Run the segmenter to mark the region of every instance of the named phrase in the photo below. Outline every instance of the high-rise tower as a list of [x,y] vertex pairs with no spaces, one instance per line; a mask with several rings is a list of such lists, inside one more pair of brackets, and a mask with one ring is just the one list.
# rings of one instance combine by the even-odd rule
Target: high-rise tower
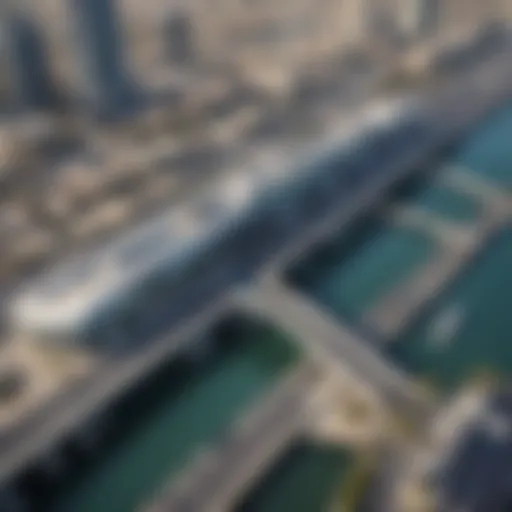
[[2,33],[1,41],[2,47],[2,57],[4,62],[6,74],[6,88],[9,100],[15,108],[28,109],[41,109],[48,108],[54,105],[56,98],[55,84],[52,79],[43,38],[39,27],[24,9],[8,6],[3,10],[1,23]]
[[124,57],[124,52],[120,21],[117,14],[113,0],[69,0],[72,10],[76,28],[76,43],[79,56],[80,73],[82,82],[82,92],[87,107],[100,116],[116,116],[130,112],[137,102],[136,88],[129,76]]

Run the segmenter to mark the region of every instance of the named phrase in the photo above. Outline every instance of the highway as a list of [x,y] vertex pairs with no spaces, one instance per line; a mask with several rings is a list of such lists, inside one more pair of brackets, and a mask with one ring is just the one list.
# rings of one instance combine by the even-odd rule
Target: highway
[[210,452],[206,452],[197,462],[185,469],[183,474],[174,481],[149,505],[141,507],[141,512],[224,512],[232,507],[250,485],[254,479],[258,478],[305,426],[305,409],[307,402],[306,398],[315,380],[315,372],[311,364],[303,363],[288,376],[246,416],[242,417],[242,422],[235,424],[232,432]]

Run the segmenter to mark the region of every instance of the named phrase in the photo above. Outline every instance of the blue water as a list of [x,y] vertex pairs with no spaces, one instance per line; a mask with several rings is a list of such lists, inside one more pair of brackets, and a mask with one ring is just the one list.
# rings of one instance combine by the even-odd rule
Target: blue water
[[421,265],[426,263],[435,253],[437,245],[427,236],[412,230],[392,227],[385,227],[378,223],[366,228],[359,240],[348,240],[342,236],[328,247],[316,253],[312,259],[304,262],[292,275],[292,281],[315,300],[323,305],[337,316],[353,322],[358,322],[366,310],[378,302],[391,288],[411,275]]
[[461,145],[454,158],[456,163],[464,167],[470,172],[480,175],[491,182],[512,191],[512,105],[509,105],[484,123]]
[[512,316],[511,312],[512,298],[512,230],[508,229],[499,235],[469,271],[458,280],[423,317],[419,322],[400,338],[392,351],[394,359],[413,373],[422,375],[444,389],[452,389],[467,378],[471,378],[481,372],[506,377],[512,372]]

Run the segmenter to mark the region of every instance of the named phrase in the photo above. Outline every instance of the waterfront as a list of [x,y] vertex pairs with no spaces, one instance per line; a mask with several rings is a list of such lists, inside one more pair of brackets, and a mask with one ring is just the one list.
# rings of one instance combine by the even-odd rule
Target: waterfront
[[[466,378],[482,373],[507,376],[512,368],[512,352],[508,343],[508,335],[512,328],[512,318],[507,308],[512,299],[512,230],[508,229],[496,236],[462,275],[421,315],[419,319],[385,348],[389,356],[413,374],[434,383],[444,389],[453,389]],[[420,233],[390,226],[380,220],[367,220],[339,235],[335,241],[307,256],[290,273],[292,283],[342,321],[358,324],[366,312],[387,292],[435,255],[435,243]],[[512,148],[509,142],[512,131],[512,107],[508,106],[491,117],[458,147],[449,160],[439,166],[438,171],[402,185],[390,198],[394,202],[422,208],[451,223],[468,226],[480,216],[480,206],[474,198],[450,188],[442,182],[443,174],[455,169],[478,176],[501,190],[510,190],[512,183]]]
[[68,512],[132,512],[197,455],[200,449],[213,444],[227,434],[230,423],[261,396],[299,356],[294,347],[276,331],[261,327],[241,330],[237,327],[218,336],[214,343],[214,350],[202,356],[204,360],[182,359],[168,365],[114,410],[116,432],[104,453],[75,471],[60,488],[51,493],[51,499],[40,500],[42,510]]
[[[200,450],[226,435],[229,425],[264,392],[298,356],[278,333],[258,330],[224,342],[202,358],[177,361],[156,376],[128,402],[119,408],[117,435],[104,453],[75,471],[49,499],[41,499],[41,508],[46,512],[122,512],[134,510],[187,465]],[[507,336],[512,324],[507,308],[512,298],[512,230],[506,230],[420,319],[387,348],[388,355],[418,377],[425,377],[444,389],[452,389],[465,378],[481,370],[506,375],[512,366],[512,350],[508,349]],[[373,214],[304,260],[289,275],[293,283],[339,318],[355,323],[390,290],[436,256],[437,245],[432,238],[415,230],[391,225]],[[265,478],[237,512],[268,512],[284,510],[315,512],[327,507],[343,470],[345,457],[336,450],[303,447],[294,449]],[[508,158],[506,137],[501,134],[503,126],[512,129],[512,108],[504,118],[501,112],[493,121],[501,123],[501,129],[486,128],[481,137],[494,130],[501,136],[501,146],[489,138],[491,156],[487,165],[479,137],[471,138],[454,153],[453,165],[508,186],[507,162],[498,162],[496,154]],[[470,198],[429,180],[411,188],[400,200],[422,207],[449,221],[469,223],[479,216],[478,205]]]
[[297,286],[341,319],[353,323],[358,323],[364,313],[381,299],[393,287],[413,274],[418,267],[426,263],[435,255],[436,245],[432,238],[413,230],[388,226],[376,220],[353,236],[341,237],[334,243],[323,249],[294,272],[292,278]]

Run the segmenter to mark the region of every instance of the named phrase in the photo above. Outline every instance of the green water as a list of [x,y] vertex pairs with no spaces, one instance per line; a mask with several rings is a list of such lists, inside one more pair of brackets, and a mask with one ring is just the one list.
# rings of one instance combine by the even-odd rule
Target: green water
[[462,223],[475,221],[479,218],[480,210],[478,203],[470,197],[451,188],[437,184],[432,184],[423,189],[408,201],[413,205],[416,205],[445,219],[452,222],[460,222]]
[[365,229],[358,239],[344,237],[314,255],[291,273],[291,279],[298,286],[335,314],[356,323],[365,311],[376,303],[394,286],[411,275],[420,266],[425,263],[435,254],[436,246],[430,238],[416,231],[375,224]]
[[[423,375],[445,389],[451,389],[463,380],[481,371],[491,372],[505,376],[512,372],[512,347],[510,340],[512,329],[512,316],[509,309],[512,299],[512,231],[508,229],[501,234],[483,253],[468,272],[459,279],[419,321],[400,338],[392,352],[397,361],[413,372]],[[478,128],[461,146],[455,155],[454,162],[467,172],[476,174],[499,187],[512,190],[512,106],[507,106]]]
[[318,446],[311,444],[297,444],[290,449],[279,461],[259,485],[234,512],[328,512],[337,491],[341,488],[343,477],[350,465],[351,459],[346,452],[327,446]]
[[512,301],[512,230],[509,229],[499,235],[477,261],[425,315],[422,319],[400,338],[392,351],[393,358],[415,374],[423,375],[445,389],[451,389],[464,379],[483,369],[490,369],[498,375],[508,376],[512,370],[512,345],[511,341],[512,325],[511,305]]
[[461,146],[455,157],[456,163],[481,176],[500,186],[512,190],[512,105],[509,105],[478,128]]
[[279,375],[296,360],[298,354],[279,333],[264,327],[247,332],[237,332],[217,341],[216,352],[200,365],[184,361],[171,364],[125,404],[121,417],[123,424],[116,443],[91,467],[71,481],[68,486],[45,510],[51,511],[74,512],[130,512],[154,493],[190,460],[198,448],[218,439],[233,419],[276,381]]

